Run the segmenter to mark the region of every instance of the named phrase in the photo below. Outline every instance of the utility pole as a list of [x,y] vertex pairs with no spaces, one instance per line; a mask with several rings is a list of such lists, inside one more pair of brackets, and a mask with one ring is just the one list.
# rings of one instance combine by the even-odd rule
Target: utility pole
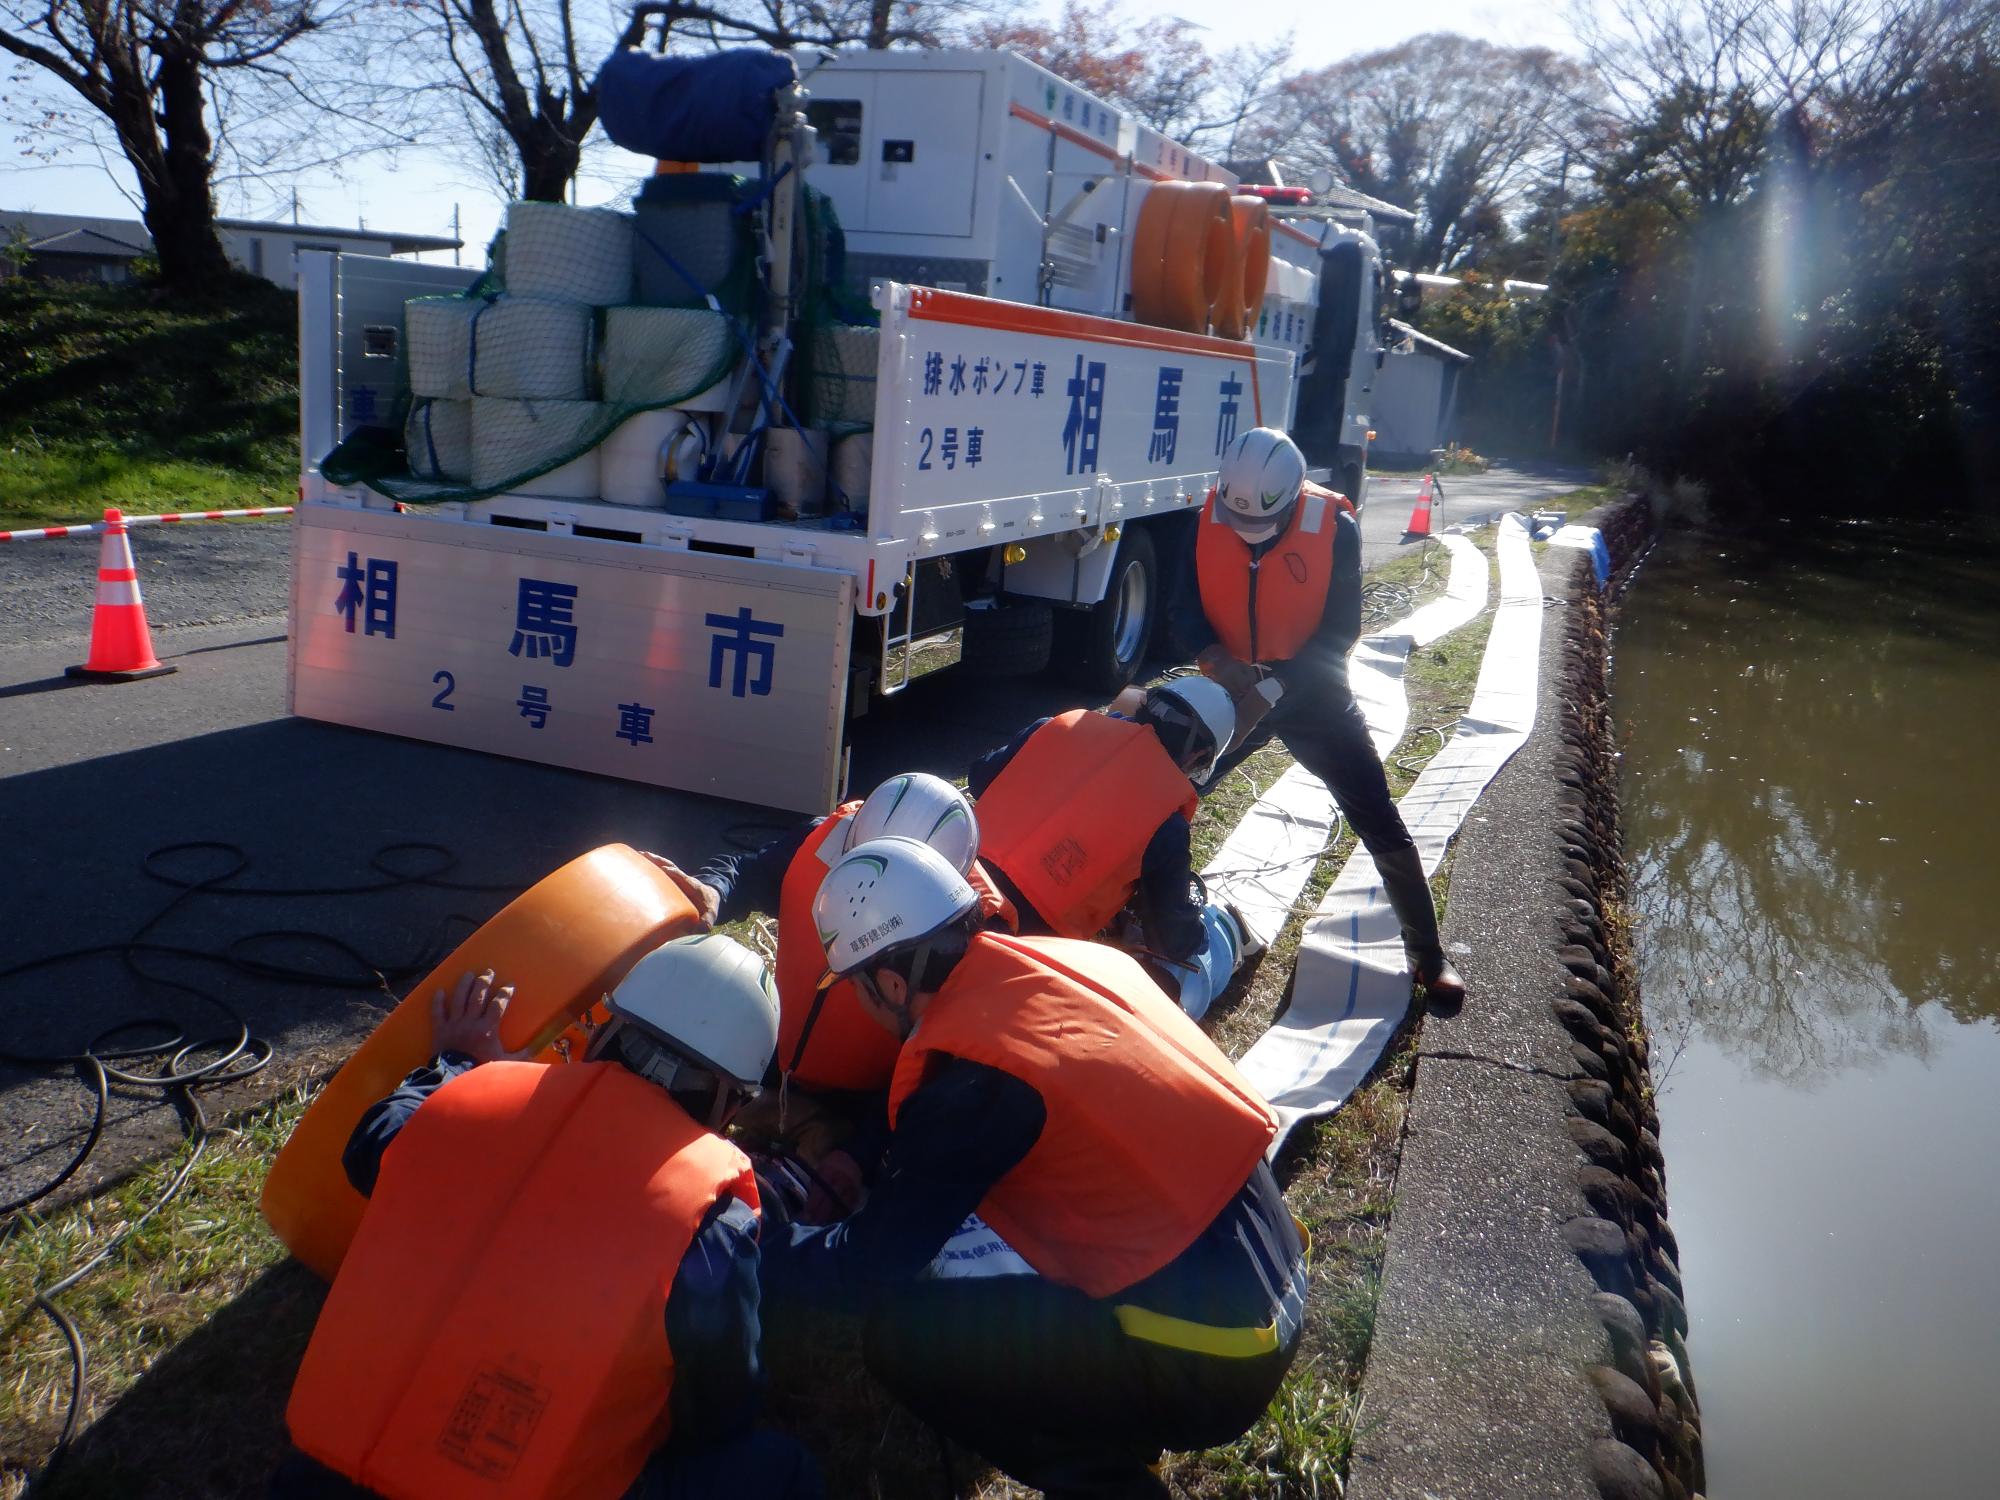
[[300,222],[300,211],[298,190],[295,184],[291,192],[292,223],[296,227]]
[[454,240],[453,255],[453,262],[455,266],[460,265],[462,233],[460,218],[460,203],[454,202],[452,218],[452,235]]
[[1549,241],[1545,279],[1552,280],[1559,255],[1560,223],[1566,200],[1566,182],[1571,153],[1569,147],[1564,147],[1554,205],[1550,218]]

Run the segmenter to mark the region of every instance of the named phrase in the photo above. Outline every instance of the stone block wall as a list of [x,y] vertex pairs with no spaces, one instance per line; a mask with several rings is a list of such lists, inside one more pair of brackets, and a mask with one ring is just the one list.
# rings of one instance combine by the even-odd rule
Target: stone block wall
[[1652,1101],[1648,1051],[1623,925],[1615,752],[1608,693],[1610,615],[1617,590],[1650,542],[1652,520],[1644,501],[1626,500],[1580,519],[1603,530],[1614,565],[1610,589],[1598,590],[1588,553],[1550,548],[1541,562],[1545,615],[1535,732],[1482,798],[1458,843],[1443,934],[1472,991],[1462,1013],[1427,1017],[1422,1034],[1349,1491],[1361,1500],[1486,1500],[1509,1494],[1612,1500],[1686,1500],[1704,1488],[1699,1417],[1685,1345],[1687,1321]]

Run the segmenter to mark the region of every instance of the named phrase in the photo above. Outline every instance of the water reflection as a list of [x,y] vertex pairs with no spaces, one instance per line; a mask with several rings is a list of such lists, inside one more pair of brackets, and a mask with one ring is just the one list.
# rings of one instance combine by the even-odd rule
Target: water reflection
[[1615,695],[1621,727],[1632,747],[1623,794],[1649,1015],[1664,1072],[1695,1031],[1753,1072],[1800,1086],[1891,1053],[1930,1058],[1940,1009],[1958,1020],[1990,1026],[2000,1018],[2000,927],[1989,915],[2000,886],[1990,862],[2000,811],[1996,648],[2000,648],[2000,546],[1992,533],[1951,536],[1884,522],[1721,540],[1677,538],[1652,560],[1618,633]]
[[2000,1136],[2000,996],[1995,987],[1996,690],[2000,684],[2000,550],[1991,534],[1971,538],[1871,524],[1746,541],[1679,539],[1650,561],[1619,622],[1615,704],[1626,740],[1625,811],[1642,991],[1654,1038],[1662,1125],[1702,1394],[1711,1500],[1993,1494],[1990,1376],[2000,1365],[2000,1322],[1976,1310],[2000,1236],[2000,1180],[1990,1167]]

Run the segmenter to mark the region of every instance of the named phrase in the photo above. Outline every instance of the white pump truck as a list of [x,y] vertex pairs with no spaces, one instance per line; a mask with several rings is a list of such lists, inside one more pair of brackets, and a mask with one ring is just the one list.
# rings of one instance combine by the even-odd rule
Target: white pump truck
[[[738,168],[766,188],[754,203],[762,313],[754,346],[766,389],[740,378],[687,401],[689,428],[720,452],[787,406],[770,397],[794,338],[802,182],[830,198],[844,229],[850,279],[866,288],[881,325],[850,394],[868,419],[830,459],[842,502],[743,510],[677,503],[664,450],[658,491],[630,504],[525,484],[484,498],[418,505],[323,475],[320,458],[401,403],[403,301],[464,289],[471,271],[322,252],[300,252],[303,501],[296,518],[289,685],[291,711],[307,717],[794,810],[823,811],[845,792],[847,728],[872,701],[939,667],[1007,674],[1055,669],[1100,692],[1123,685],[1142,661],[1226,445],[1256,424],[1292,429],[1327,482],[1362,499],[1369,391],[1380,357],[1381,259],[1368,236],[1320,217],[1262,208],[1225,171],[1025,59],[999,51],[835,54],[778,94],[763,161]],[[763,446],[764,483],[801,451],[824,490],[831,430]]]

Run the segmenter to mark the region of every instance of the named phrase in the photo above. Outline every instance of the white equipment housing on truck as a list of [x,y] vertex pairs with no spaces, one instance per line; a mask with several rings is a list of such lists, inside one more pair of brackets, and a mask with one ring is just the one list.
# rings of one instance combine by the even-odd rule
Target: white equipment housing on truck
[[[994,641],[1017,641],[1029,670],[1055,655],[1101,688],[1131,675],[1225,447],[1249,426],[1295,426],[1302,354],[1337,374],[1342,408],[1320,419],[1355,456],[1322,464],[1358,495],[1375,340],[1379,258],[1365,237],[1318,222],[1277,225],[1259,327],[1245,340],[1158,328],[1129,321],[1132,228],[1153,182],[1233,178],[1021,57],[988,51],[843,55],[812,74],[792,143],[842,218],[852,270],[869,282],[881,321],[866,515],[741,521],[527,493],[411,507],[322,476],[318,457],[397,407],[402,299],[468,285],[474,273],[320,252],[299,255],[303,476],[293,577],[291,709],[305,716],[801,811],[824,811],[844,791],[846,727],[870,699],[963,655],[995,668]],[[1344,344],[1322,348],[1321,269],[1329,251],[1352,262]]]

